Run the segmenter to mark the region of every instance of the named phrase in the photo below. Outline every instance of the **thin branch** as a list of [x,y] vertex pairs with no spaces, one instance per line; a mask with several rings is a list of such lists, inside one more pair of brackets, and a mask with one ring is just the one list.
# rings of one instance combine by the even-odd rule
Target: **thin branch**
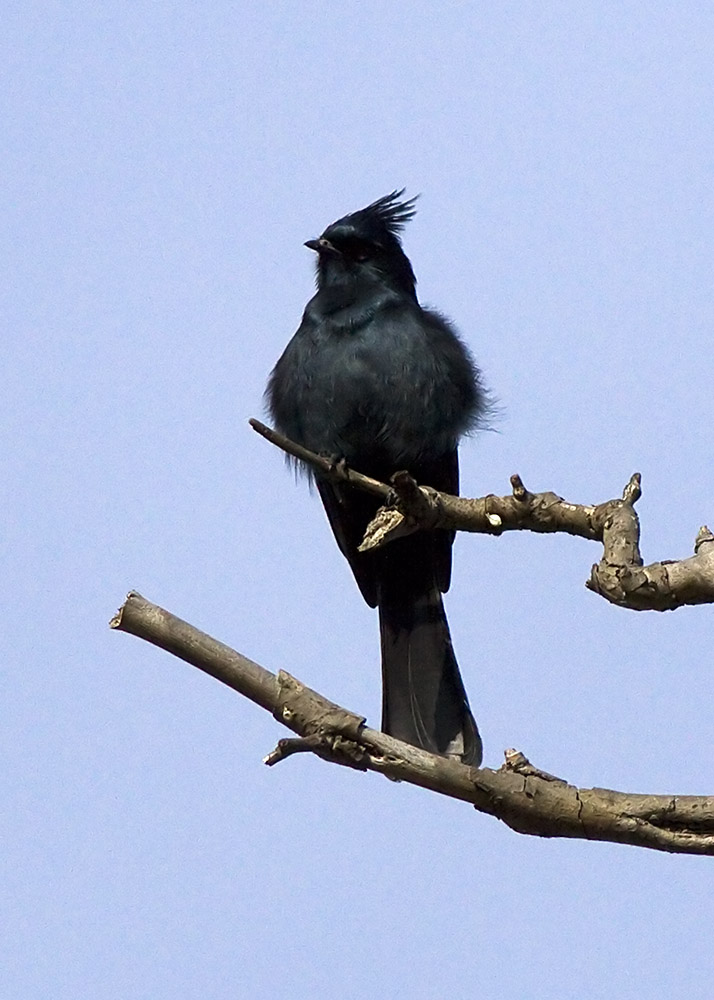
[[149,641],[207,673],[269,711],[301,739],[282,740],[265,761],[271,765],[297,752],[312,752],[330,762],[362,770],[374,771],[472,804],[478,811],[494,816],[519,833],[549,837],[566,837],[621,843],[675,853],[714,855],[714,796],[634,795],[602,789],[580,789],[533,766],[521,752],[507,751],[505,764],[498,770],[472,768],[455,759],[435,756],[367,727],[364,718],[338,706],[284,672],[274,674],[135,593],[131,593],[109,626]]
[[694,546],[694,555],[680,560],[664,560],[644,567],[639,548],[640,526],[635,504],[641,495],[641,476],[635,472],[624,488],[622,497],[595,505],[573,504],[552,492],[531,493],[518,475],[511,476],[512,495],[477,498],[454,497],[427,487],[419,487],[407,472],[395,472],[390,485],[378,482],[300,446],[255,420],[250,421],[252,427],[275,445],[317,470],[320,474],[370,492],[386,500],[367,529],[360,551],[382,547],[393,539],[418,530],[446,529],[496,535],[517,529],[541,533],[565,533],[603,543],[603,557],[592,567],[586,587],[616,605],[634,610],[672,610],[682,606],[714,603],[714,536],[706,526],[699,529]]
[[391,492],[387,485],[348,468],[345,464],[310,451],[254,418],[249,418],[249,424],[257,433],[292,457],[312,467],[324,477],[332,480],[349,484],[387,500]]

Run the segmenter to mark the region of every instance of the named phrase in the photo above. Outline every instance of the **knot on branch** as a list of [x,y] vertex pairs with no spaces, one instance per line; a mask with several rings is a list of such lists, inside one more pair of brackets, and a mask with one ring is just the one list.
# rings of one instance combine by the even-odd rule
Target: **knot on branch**
[[695,554],[699,554],[702,550],[707,553],[711,553],[714,552],[714,535],[708,527],[705,525],[700,528],[695,541],[695,547],[694,545]]
[[383,546],[399,537],[404,537],[420,530],[429,530],[439,527],[443,512],[442,493],[428,486],[419,486],[415,479],[406,471],[397,471],[391,478],[391,490],[386,502],[368,525],[358,551],[366,552]]
[[299,740],[281,740],[276,749],[266,759],[266,763],[273,764],[295,752],[310,751],[328,760],[332,760],[362,770],[367,770],[364,761],[366,754],[360,740],[362,729],[366,722],[365,718],[334,704],[304,685],[290,674],[281,670],[277,676],[277,700],[273,714],[276,719],[302,735]]
[[610,564],[604,558],[600,563],[592,565],[591,576],[586,583],[586,587],[615,605],[635,610],[654,610],[663,611],[676,609],[681,603],[672,591],[665,564],[651,564],[646,569],[635,566]]
[[511,748],[504,751],[505,762],[499,770],[513,773],[521,775],[525,777],[536,777],[542,780],[550,782],[557,782],[563,784],[568,784],[565,780],[542,770],[534,766],[526,756],[520,751]]

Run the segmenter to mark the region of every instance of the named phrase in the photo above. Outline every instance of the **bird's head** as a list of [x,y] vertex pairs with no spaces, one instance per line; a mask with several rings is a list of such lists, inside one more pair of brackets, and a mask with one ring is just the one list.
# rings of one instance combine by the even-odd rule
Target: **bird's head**
[[399,200],[404,193],[404,189],[388,194],[362,209],[343,217],[330,225],[319,239],[310,240],[304,245],[318,253],[317,268],[318,287],[361,278],[386,282],[395,289],[415,295],[416,280],[409,260],[402,248],[399,235],[404,226],[415,214],[415,198],[403,201]]

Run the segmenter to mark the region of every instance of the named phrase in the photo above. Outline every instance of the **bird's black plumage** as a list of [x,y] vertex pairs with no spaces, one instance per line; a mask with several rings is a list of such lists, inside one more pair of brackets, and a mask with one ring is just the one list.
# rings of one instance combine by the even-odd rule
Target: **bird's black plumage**
[[[311,450],[344,460],[361,473],[386,481],[397,470],[406,469],[421,483],[452,494],[459,493],[457,441],[485,415],[486,403],[478,372],[468,351],[444,317],[418,304],[414,272],[400,242],[400,230],[414,215],[414,200],[400,201],[403,191],[396,191],[331,224],[319,238],[305,244],[317,252],[317,292],[306,306],[300,327],[271,373],[266,395],[274,422],[282,433]],[[481,743],[455,658],[441,596],[450,586],[452,534],[444,531],[416,533],[365,555],[356,550],[378,505],[373,496],[317,478],[317,485],[338,544],[349,562],[366,602],[379,608],[383,675],[383,729],[393,736],[436,753],[457,755],[469,763],[481,763]]]

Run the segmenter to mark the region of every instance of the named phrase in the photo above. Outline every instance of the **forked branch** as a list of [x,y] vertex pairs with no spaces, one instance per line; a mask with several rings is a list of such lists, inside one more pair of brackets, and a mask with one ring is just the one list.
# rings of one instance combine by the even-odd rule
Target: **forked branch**
[[604,546],[601,560],[591,568],[586,587],[618,606],[636,610],[673,610],[681,606],[714,603],[714,534],[704,525],[696,536],[693,556],[679,560],[665,560],[644,566],[639,547],[640,523],[634,506],[641,495],[641,477],[635,472],[623,491],[622,497],[594,505],[573,504],[551,492],[531,493],[516,474],[511,477],[512,494],[504,496],[489,495],[475,499],[451,496],[417,484],[405,471],[394,474],[390,485],[375,481],[339,463],[306,450],[255,419],[249,423],[261,435],[293,457],[303,461],[322,475],[367,491],[384,499],[384,504],[368,528],[361,549],[365,551],[385,545],[395,537],[421,529],[446,529],[497,535],[514,530],[548,533],[561,532],[600,542]]

